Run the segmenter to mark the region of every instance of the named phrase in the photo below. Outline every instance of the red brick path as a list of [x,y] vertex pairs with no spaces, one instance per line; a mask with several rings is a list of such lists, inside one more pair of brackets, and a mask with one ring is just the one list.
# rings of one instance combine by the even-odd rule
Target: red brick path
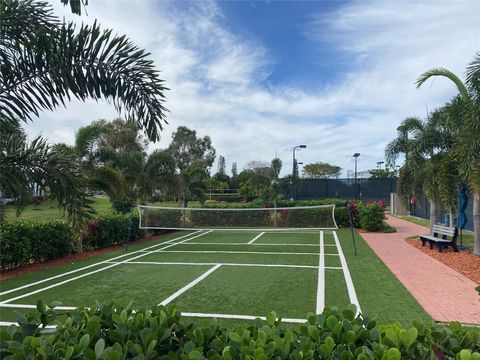
[[414,235],[429,233],[429,229],[394,217],[388,217],[387,222],[397,229],[397,233],[364,233],[360,234],[375,252],[429,314],[437,321],[445,322],[454,320],[467,324],[480,324],[480,297],[475,289],[477,285],[471,280],[460,274],[442,263],[420,251],[403,240]]

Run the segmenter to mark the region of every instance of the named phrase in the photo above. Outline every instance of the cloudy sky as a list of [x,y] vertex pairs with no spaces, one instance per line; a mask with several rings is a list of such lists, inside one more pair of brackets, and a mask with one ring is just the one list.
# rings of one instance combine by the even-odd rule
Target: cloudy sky
[[[377,161],[383,160],[385,146],[395,135],[398,124],[408,116],[424,117],[427,111],[441,105],[456,93],[449,81],[438,79],[417,90],[413,83],[423,71],[435,67],[446,67],[463,77],[466,66],[480,48],[480,1],[368,1],[231,1],[219,2],[207,1],[183,2],[116,0],[90,0],[87,9],[89,15],[75,16],[61,6],[59,0],[51,0],[57,14],[69,20],[91,23],[96,19],[105,27],[112,28],[119,34],[127,34],[135,43],[151,52],[156,65],[170,90],[167,94],[168,122],[160,142],[149,146],[150,150],[168,146],[172,132],[181,124],[195,129],[199,135],[210,135],[218,155],[225,155],[228,171],[232,162],[236,161],[240,170],[250,160],[270,161],[276,154],[284,161],[284,174],[291,170],[292,145],[307,144],[308,148],[298,153],[298,159],[304,163],[323,161],[341,166],[345,171],[353,168],[352,154],[360,151],[359,170],[375,168]],[[117,116],[112,106],[105,102],[71,103],[67,108],[41,114],[40,118],[26,127],[30,135],[41,133],[52,142],[73,143],[75,130],[99,118],[112,119]]]

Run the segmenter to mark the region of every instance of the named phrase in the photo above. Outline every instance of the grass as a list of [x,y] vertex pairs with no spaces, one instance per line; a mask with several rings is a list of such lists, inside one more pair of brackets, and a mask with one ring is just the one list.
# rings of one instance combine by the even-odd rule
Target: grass
[[[462,238],[460,241],[460,235],[459,233],[459,238],[457,240],[457,244],[460,244],[461,241],[466,248],[473,248],[474,244],[474,236],[471,232],[467,232],[465,230],[462,234]],[[401,219],[420,225],[426,227],[430,227],[430,221],[428,220],[408,215],[406,216],[400,216]]]
[[[44,201],[38,206],[31,204],[26,205],[18,217],[17,215],[15,206],[11,205],[5,206],[6,219],[9,221],[18,220],[28,220],[43,221],[64,219],[63,212],[58,206],[57,201],[52,199]],[[112,205],[108,197],[104,196],[91,197],[93,209],[99,214],[103,214],[112,212]],[[153,202],[148,205],[165,206],[171,206],[176,205],[176,203],[168,202],[169,203],[161,202]],[[137,211],[135,207],[132,211]]]
[[[147,242],[130,245],[129,255],[119,261],[142,255],[146,255],[133,261],[203,263],[198,265],[121,264],[64,284],[12,301],[16,304],[35,304],[39,298],[47,302],[58,300],[69,306],[90,306],[97,300],[104,302],[114,301],[124,306],[131,298],[136,306],[151,306],[159,303],[213,267],[213,263],[264,264],[294,264],[308,266],[303,268],[281,267],[221,266],[200,282],[174,300],[181,311],[194,312],[254,315],[261,316],[273,310],[280,316],[287,318],[304,318],[308,312],[314,312],[316,307],[319,252],[319,247],[310,245],[319,244],[319,233],[282,234],[266,233],[256,241],[257,245],[246,245],[257,234],[249,232],[213,232],[192,240],[195,244],[186,243],[172,246],[165,250],[186,251],[180,252],[131,253],[157,244],[160,249],[164,242],[186,234],[182,233],[171,233]],[[356,235],[358,255],[354,255],[350,230],[337,230],[338,235],[363,313],[383,323],[397,322],[408,323],[416,319],[431,321],[429,316],[363,240],[360,236]],[[1,282],[3,291],[69,271],[123,254],[123,249],[48,269],[22,275]],[[325,305],[343,307],[350,302],[342,269],[325,269]],[[50,286],[68,278],[112,265],[103,263],[73,274],[1,296],[1,301]],[[339,256],[325,256],[325,267],[341,267]],[[0,321],[11,321],[15,318],[11,309],[0,308]],[[292,254],[263,254],[225,253],[225,251],[287,252]],[[332,232],[325,232],[325,244],[335,244]],[[337,246],[325,246],[325,254],[337,254]],[[193,251],[213,251],[219,253],[201,253]],[[227,244],[216,246],[215,241]],[[306,245],[294,246],[287,245],[293,243]]]

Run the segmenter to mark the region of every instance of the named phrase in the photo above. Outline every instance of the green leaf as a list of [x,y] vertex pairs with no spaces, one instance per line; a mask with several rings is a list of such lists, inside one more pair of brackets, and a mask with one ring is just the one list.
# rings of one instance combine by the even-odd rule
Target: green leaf
[[105,347],[105,343],[104,339],[100,338],[95,345],[95,354],[97,358],[100,358],[102,355]]
[[193,351],[189,353],[189,359],[194,360],[203,360],[204,358],[203,354],[200,352],[196,350],[193,350]]
[[80,349],[84,349],[88,347],[90,342],[90,335],[88,334],[86,334],[82,336],[79,342]]
[[275,323],[277,317],[276,312],[272,311],[273,312],[268,313],[266,317],[266,321],[268,325],[272,326],[276,324]]

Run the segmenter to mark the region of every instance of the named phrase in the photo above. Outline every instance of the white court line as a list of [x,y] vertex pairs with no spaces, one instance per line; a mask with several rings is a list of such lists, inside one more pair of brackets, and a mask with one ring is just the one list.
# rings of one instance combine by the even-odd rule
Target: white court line
[[57,275],[47,278],[31,283],[15,288],[1,292],[0,291],[0,296],[1,296],[17,291],[33,286],[52,280],[65,276],[90,268],[106,263],[106,262],[122,258],[128,256],[160,246],[170,242],[184,238],[188,236],[191,236],[201,231],[195,231],[197,232],[190,233],[177,238],[162,242],[158,244],[139,250],[129,253],[118,256],[104,261],[99,262],[77,269]]
[[210,275],[212,273],[221,267],[221,266],[222,265],[218,264],[213,267],[185,286],[164,300],[160,303],[157,305],[162,305],[164,306],[168,304],[182,294],[187,291],[200,282]]
[[[318,266],[308,265],[303,265],[281,264],[270,264],[248,263],[203,263],[181,262],[163,262],[141,261],[130,261],[126,262],[119,262],[117,263],[127,264],[150,265],[174,265],[209,266],[213,266],[218,264],[224,266],[250,267],[270,267],[293,268],[318,269]],[[342,270],[342,267],[325,267],[325,269]],[[115,261],[110,263],[116,263]]]
[[[261,316],[240,315],[228,314],[201,313],[185,312],[181,312],[181,315],[187,317],[213,318],[233,319],[244,320],[251,320],[260,319],[264,321],[267,319]],[[308,320],[304,319],[286,318],[281,318],[282,322],[289,323],[296,323],[303,324]]]
[[[0,303],[0,308],[10,308],[29,309],[36,309],[37,307],[36,305],[18,304],[8,304]],[[62,310],[74,310],[78,308],[79,307],[61,306],[56,306],[55,309]]]
[[325,306],[325,274],[324,241],[324,234],[322,230],[320,233],[320,251],[319,258],[318,275],[317,294],[316,313],[318,314],[322,313]]
[[[164,251],[160,249],[159,250],[149,251],[143,251],[148,254],[161,253],[189,253],[193,254],[200,253],[206,253],[213,254],[217,253],[222,254],[252,254],[273,255],[299,255],[318,256],[320,253],[290,252],[276,252],[246,251],[231,251],[201,250],[195,251],[197,250],[168,250]],[[323,254],[326,256],[339,256],[339,254]]]
[[246,244],[252,244],[259,238],[266,233],[264,232],[262,232],[256,236],[250,241]]
[[[305,244],[293,243],[295,244],[287,243],[284,244],[280,243],[255,243],[251,244],[245,243],[227,243],[229,242],[223,243],[217,243],[219,242],[211,243],[193,242],[189,242],[185,245],[222,245],[243,246],[249,245],[254,246],[299,246],[314,247],[318,247],[318,244]],[[330,246],[334,247],[337,245],[333,244],[324,244],[324,246]]]
[[340,261],[342,266],[345,279],[349,296],[350,303],[355,304],[357,308],[357,316],[361,311],[360,305],[354,286],[353,281],[350,274],[347,263],[336,232],[332,232],[338,249]]
[[[20,325],[16,322],[10,322],[0,321],[0,327],[5,327],[9,326],[14,325],[18,327],[20,327]],[[58,327],[54,325],[49,325],[44,328],[51,329],[55,329]]]
[[[117,266],[127,261],[122,262],[118,262],[102,268],[67,279],[58,283],[53,284],[33,291],[29,293],[20,295],[6,300],[0,303],[7,303],[23,298],[33,295],[38,293],[70,282],[105,270]],[[171,243],[167,245],[158,250],[166,249],[175,245],[183,243],[191,239],[189,238],[175,243]],[[149,254],[148,252],[144,252],[139,255],[134,257],[127,260],[134,260],[145,256]],[[200,234],[193,237],[196,238],[204,235],[210,232],[205,232]],[[185,236],[181,237],[184,238]]]

